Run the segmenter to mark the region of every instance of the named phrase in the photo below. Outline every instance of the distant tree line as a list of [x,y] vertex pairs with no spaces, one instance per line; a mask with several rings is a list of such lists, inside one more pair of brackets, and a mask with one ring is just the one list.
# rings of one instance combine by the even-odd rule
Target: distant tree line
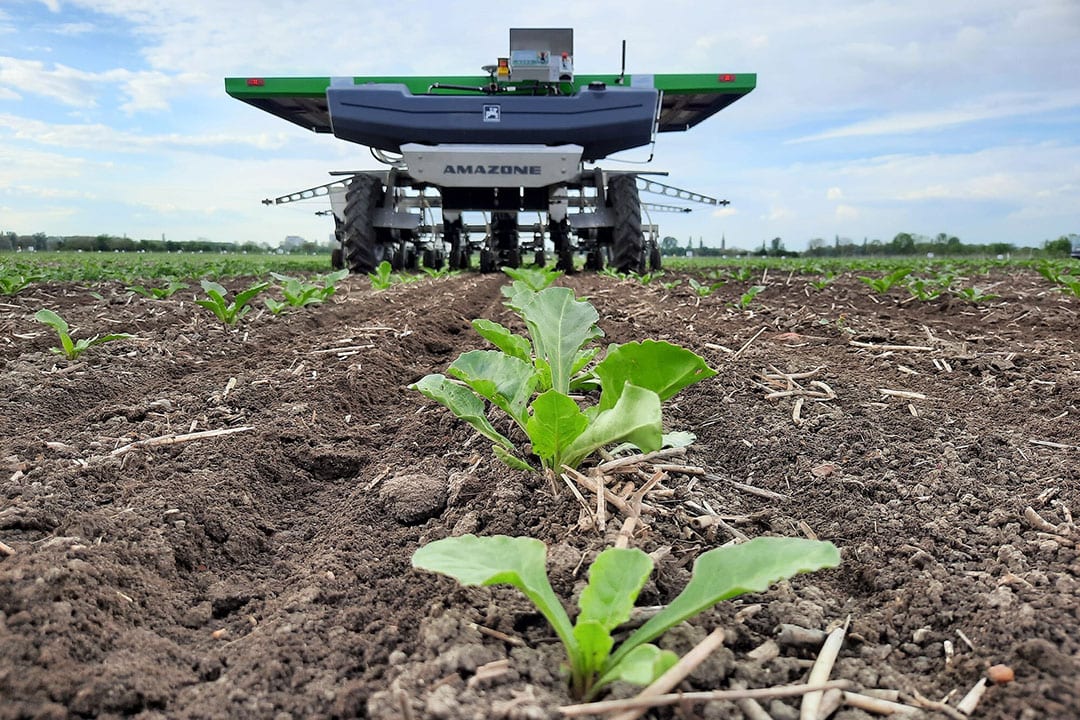
[[[39,251],[130,252],[220,252],[224,251],[256,253],[279,252],[265,244],[250,243],[238,244],[200,239],[192,241],[133,239],[102,234],[94,236],[47,236],[44,232],[31,235],[18,235],[13,232],[0,232],[0,251],[31,250]],[[312,243],[306,243],[287,252],[310,252],[309,245],[318,248]]]
[[[722,241],[721,247],[705,246],[702,239],[698,239],[696,246],[692,238],[684,247],[678,239],[670,236],[663,238],[660,245],[662,254],[669,256],[769,256],[844,257],[925,255],[931,252],[936,256],[982,255],[1007,255],[1018,250],[1017,244],[1000,242],[982,244],[964,243],[956,236],[943,233],[930,237],[903,231],[887,242],[865,238],[860,242],[836,235],[831,242],[819,237],[810,239],[806,250],[801,252],[786,249],[783,240],[778,237],[762,242],[760,246],[750,250],[726,246]],[[1068,256],[1072,245],[1069,235],[1042,242],[1042,251],[1049,256]]]

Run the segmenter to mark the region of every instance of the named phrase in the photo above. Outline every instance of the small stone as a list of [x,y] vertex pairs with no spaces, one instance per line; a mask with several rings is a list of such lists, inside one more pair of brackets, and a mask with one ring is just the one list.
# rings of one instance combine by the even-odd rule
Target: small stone
[[990,667],[987,671],[987,678],[992,682],[999,685],[1008,683],[1013,681],[1015,677],[1014,672],[1011,667],[1003,664],[998,664]]
[[440,514],[445,507],[447,495],[447,479],[424,474],[406,474],[387,479],[380,488],[379,497],[389,513],[402,524],[417,524]]

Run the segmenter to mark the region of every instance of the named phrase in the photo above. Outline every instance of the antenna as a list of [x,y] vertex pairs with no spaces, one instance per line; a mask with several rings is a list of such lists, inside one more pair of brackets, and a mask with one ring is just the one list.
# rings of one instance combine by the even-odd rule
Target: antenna
[[626,52],[626,40],[622,39],[622,46],[621,69],[619,78],[615,82],[616,85],[623,85],[625,81]]

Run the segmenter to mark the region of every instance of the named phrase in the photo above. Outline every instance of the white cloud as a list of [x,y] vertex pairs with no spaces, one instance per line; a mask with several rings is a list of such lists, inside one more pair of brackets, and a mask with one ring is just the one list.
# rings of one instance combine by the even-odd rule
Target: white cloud
[[738,209],[729,205],[730,206],[721,206],[712,211],[711,215],[718,218],[735,216],[739,213]]
[[220,133],[196,135],[169,134],[149,135],[119,130],[104,124],[54,124],[7,114],[0,114],[0,129],[8,128],[15,139],[33,142],[40,145],[87,149],[96,151],[130,153],[162,148],[250,147],[265,150],[281,149],[288,141],[289,133]]
[[826,198],[829,200],[839,200],[843,198],[843,194],[841,188],[837,187],[830,187],[826,193]]
[[50,32],[63,36],[73,37],[93,32],[96,28],[93,24],[84,22],[76,23],[63,23],[50,28]]
[[847,125],[824,132],[792,139],[788,143],[798,143],[863,136],[901,134],[925,131],[936,131],[952,126],[988,120],[1043,113],[1080,107],[1080,91],[1071,89],[1064,92],[1049,94],[1003,94],[982,98],[976,103],[968,106],[918,112],[905,112]]
[[40,61],[0,56],[0,91],[13,92],[12,87],[24,93],[47,97],[69,106],[79,108],[92,108],[98,106],[98,96],[103,87],[114,86],[129,99],[119,107],[127,113],[150,110],[164,110],[169,108],[168,97],[185,91],[195,85],[206,82],[207,77],[192,73],[179,73],[171,75],[156,71],[136,71],[120,68],[99,72],[88,72],[57,63],[50,68]]

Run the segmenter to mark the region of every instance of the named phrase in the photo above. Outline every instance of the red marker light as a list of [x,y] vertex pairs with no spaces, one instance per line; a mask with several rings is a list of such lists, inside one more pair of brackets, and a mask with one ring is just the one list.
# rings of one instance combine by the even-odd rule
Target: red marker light
[[735,82],[735,75],[731,74],[723,74],[718,77],[718,82],[725,83]]
[[261,87],[265,85],[265,80],[261,78],[248,78],[246,82],[247,86],[252,87]]

